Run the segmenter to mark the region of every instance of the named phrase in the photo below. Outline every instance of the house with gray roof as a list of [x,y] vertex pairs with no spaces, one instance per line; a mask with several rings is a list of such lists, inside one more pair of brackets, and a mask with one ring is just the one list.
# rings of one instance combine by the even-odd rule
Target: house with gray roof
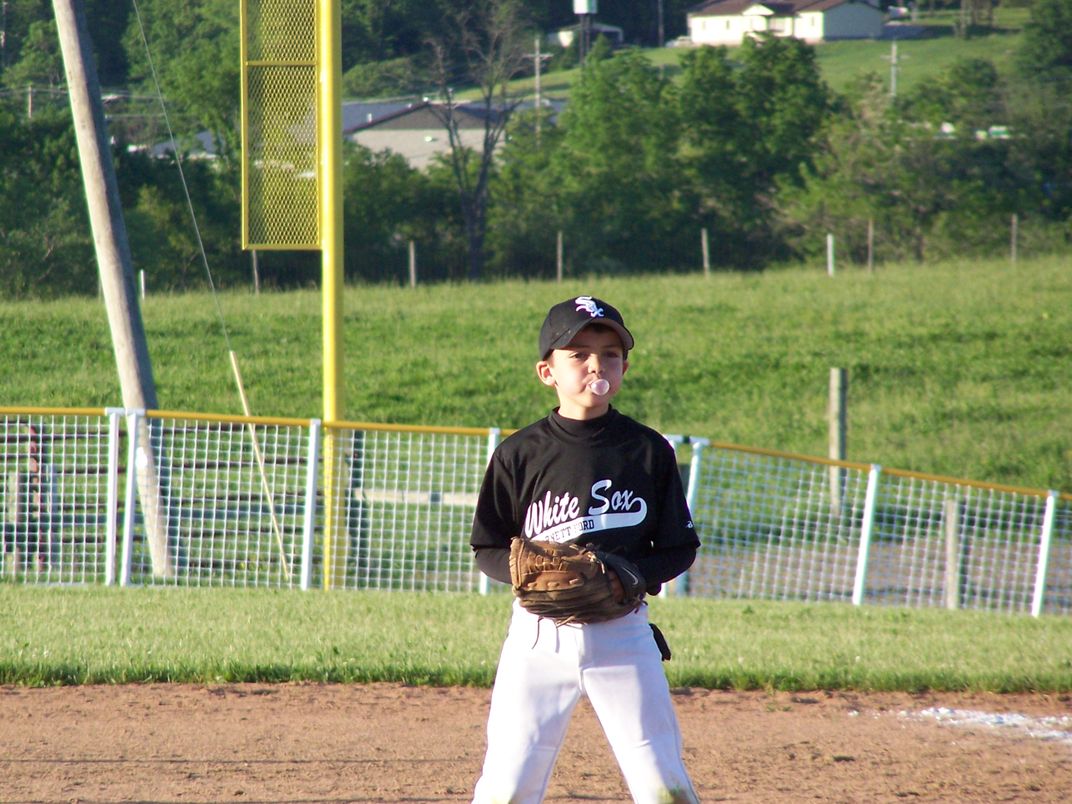
[[[414,167],[421,169],[428,167],[437,155],[449,151],[449,137],[443,122],[444,104],[426,100],[377,116],[371,116],[350,126],[344,125],[343,136],[375,152],[389,150],[401,155]],[[459,104],[454,107],[454,114],[462,145],[478,150],[483,148],[486,109],[477,105]]]
[[[424,100],[419,102],[374,108],[372,104],[344,104],[343,137],[376,152],[389,150],[402,156],[415,168],[423,169],[429,166],[438,155],[448,153],[450,149],[449,136],[444,125],[445,105],[437,101]],[[477,151],[483,150],[486,115],[490,112],[481,104],[458,103],[453,110],[462,145]],[[563,102],[544,99],[541,105],[551,111],[553,117],[564,106]],[[532,108],[532,103],[519,104],[519,109]],[[500,115],[499,111],[492,109],[489,114]]]

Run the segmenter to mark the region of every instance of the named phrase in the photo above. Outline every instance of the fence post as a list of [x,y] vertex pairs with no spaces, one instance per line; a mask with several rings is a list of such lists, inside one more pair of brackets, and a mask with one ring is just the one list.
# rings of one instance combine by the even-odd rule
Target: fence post
[[865,596],[869,551],[873,533],[878,485],[880,480],[881,472],[881,466],[872,463],[869,473],[864,508],[862,517],[860,541],[852,599],[853,605],[860,606],[863,602]]
[[[836,461],[845,461],[846,455],[847,415],[846,411],[847,389],[848,381],[846,368],[831,368],[829,380],[828,429],[828,457]],[[832,514],[839,519],[842,507],[843,488],[845,479],[845,469],[833,464],[829,470],[830,497]]]
[[120,587],[129,586],[131,579],[131,573],[135,510],[137,495],[136,491],[137,467],[142,448],[139,442],[141,430],[141,420],[145,414],[144,409],[127,411],[127,438],[128,442],[125,489],[124,493],[125,499],[123,521],[123,544],[119,577]]
[[710,275],[710,257],[709,244],[708,229],[705,227],[701,229],[701,238],[702,264],[705,277]]
[[408,259],[409,281],[410,287],[417,287],[417,273],[416,250],[415,241],[411,239],[408,243]]
[[[486,461],[490,464],[495,450],[499,443],[501,434],[500,428],[489,428],[487,437],[486,452]],[[482,572],[480,572],[478,590],[480,595],[487,595],[490,591],[490,579]]]
[[834,241],[834,235],[831,233],[827,233],[826,238],[827,271],[829,276],[833,277],[835,274]]
[[874,222],[873,218],[868,218],[867,235],[867,269],[869,273],[873,272],[874,266]]
[[[709,445],[709,440],[704,438],[688,438],[692,448],[689,467],[689,476],[686,491],[686,501],[690,512],[694,511],[700,481],[703,450]],[[687,570],[675,580],[675,593],[680,596],[688,596],[690,592],[690,575]],[[695,519],[693,525],[695,529]]]
[[1045,586],[1052,541],[1052,537],[1056,516],[1056,509],[1059,495],[1057,491],[1051,490],[1047,496],[1039,548],[1039,552],[1031,610],[1032,616],[1037,617],[1041,615],[1043,609]]
[[320,419],[311,419],[308,441],[303,523],[302,552],[300,575],[300,589],[309,591],[312,581],[313,549],[315,537],[315,528],[317,501],[317,484],[320,456],[320,439],[322,423]]
[[116,581],[116,562],[118,538],[118,485],[120,434],[120,419],[126,412],[120,408],[106,408],[105,413],[108,418],[108,438],[105,540],[106,540],[105,575],[105,586],[113,586]]
[[561,283],[563,279],[563,253],[564,249],[563,242],[563,233],[561,229],[557,231],[556,238],[556,278],[557,282]]
[[960,532],[959,501],[954,499],[945,499],[943,507],[943,512],[945,539],[946,566],[945,571],[945,605],[947,609],[954,610],[958,609],[960,605],[963,567],[961,555]]
[[1010,238],[1010,259],[1012,264],[1015,265],[1017,261],[1018,233],[1018,214],[1013,213],[1011,217]]

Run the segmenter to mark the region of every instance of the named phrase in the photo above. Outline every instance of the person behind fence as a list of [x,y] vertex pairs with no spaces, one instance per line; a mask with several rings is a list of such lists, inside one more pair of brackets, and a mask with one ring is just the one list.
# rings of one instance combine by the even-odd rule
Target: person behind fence
[[[478,566],[488,577],[514,586],[511,617],[497,667],[487,725],[487,747],[473,802],[538,802],[543,799],[574,708],[585,695],[598,718],[635,802],[694,802],[698,800],[684,763],[680,731],[661,661],[670,657],[665,639],[649,622],[646,598],[692,565],[699,547],[672,446],[658,432],[619,412],[611,403],[620,390],[635,341],[617,308],[594,296],[578,296],[550,307],[540,331],[536,377],[557,394],[558,405],[549,415],[505,438],[494,452],[480,489],[470,541]],[[573,613],[560,617],[541,609],[529,611],[519,590],[520,557],[526,547],[547,552],[552,545],[571,545],[595,555],[620,610],[597,622]]]

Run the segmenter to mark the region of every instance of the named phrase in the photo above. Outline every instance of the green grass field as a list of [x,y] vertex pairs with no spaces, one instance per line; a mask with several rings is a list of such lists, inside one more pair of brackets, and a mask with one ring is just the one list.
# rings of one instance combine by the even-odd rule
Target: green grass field
[[[821,455],[826,443],[825,407],[830,366],[846,366],[850,375],[849,457],[886,465],[1028,486],[1069,488],[1072,282],[1064,259],[886,266],[872,274],[854,268],[830,277],[819,266],[746,275],[730,274],[430,286],[417,288],[354,286],[345,291],[346,410],[352,419],[433,424],[518,426],[544,412],[552,402],[532,374],[536,328],[550,303],[584,291],[607,296],[622,307],[638,341],[619,406],[665,430]],[[0,684],[271,681],[307,680],[482,685],[490,684],[507,618],[507,596],[357,592],[19,587],[0,584]],[[674,685],[745,689],[1072,691],[1072,619],[820,604],[673,599],[652,601],[653,619],[665,630],[676,655],[666,669]],[[120,398],[101,300],[0,303],[1,405],[119,405]],[[319,293],[225,293],[218,299],[257,414],[315,417],[320,406]],[[212,297],[206,294],[149,296],[143,308],[162,405],[168,408],[233,413],[241,411]]]
[[[23,588],[0,585],[0,608],[6,615],[0,638],[0,684],[41,685],[156,682],[321,681],[485,686],[491,683],[508,615],[508,596],[363,592],[340,593],[250,590]],[[651,618],[664,630],[675,656],[666,666],[671,684],[716,689],[1051,692],[1072,692],[1072,620],[930,610],[855,608],[846,605],[658,599],[650,603]]]
[[[1064,258],[1029,260],[884,266],[873,273],[845,267],[831,279],[820,265],[761,273],[573,279],[563,283],[518,281],[417,287],[351,286],[344,292],[344,409],[347,420],[427,425],[519,427],[545,414],[554,400],[534,376],[536,333],[548,306],[583,291],[605,297],[623,309],[638,342],[617,406],[665,432],[818,456],[827,454],[827,409],[830,368],[848,369],[848,459],[896,468],[1039,489],[1072,490],[1072,412],[1067,391],[1072,385],[1072,278]],[[0,405],[101,406],[122,404],[103,304],[98,298],[0,304]],[[282,293],[227,292],[218,299],[255,415],[317,417],[322,411],[320,294],[312,290]],[[215,303],[209,294],[149,295],[143,310],[161,409],[235,414],[242,412]]]

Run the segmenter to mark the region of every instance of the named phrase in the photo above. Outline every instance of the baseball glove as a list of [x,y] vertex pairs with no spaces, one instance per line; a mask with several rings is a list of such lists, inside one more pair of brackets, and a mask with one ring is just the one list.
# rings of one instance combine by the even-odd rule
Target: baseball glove
[[[621,617],[637,609],[643,601],[645,585],[644,579],[632,563],[616,555],[599,552],[573,544],[559,544],[517,537],[512,539],[509,563],[513,591],[521,606],[533,614],[551,619],[558,625],[574,623],[597,623]],[[608,571],[608,567],[619,577],[623,594],[620,600]]]

